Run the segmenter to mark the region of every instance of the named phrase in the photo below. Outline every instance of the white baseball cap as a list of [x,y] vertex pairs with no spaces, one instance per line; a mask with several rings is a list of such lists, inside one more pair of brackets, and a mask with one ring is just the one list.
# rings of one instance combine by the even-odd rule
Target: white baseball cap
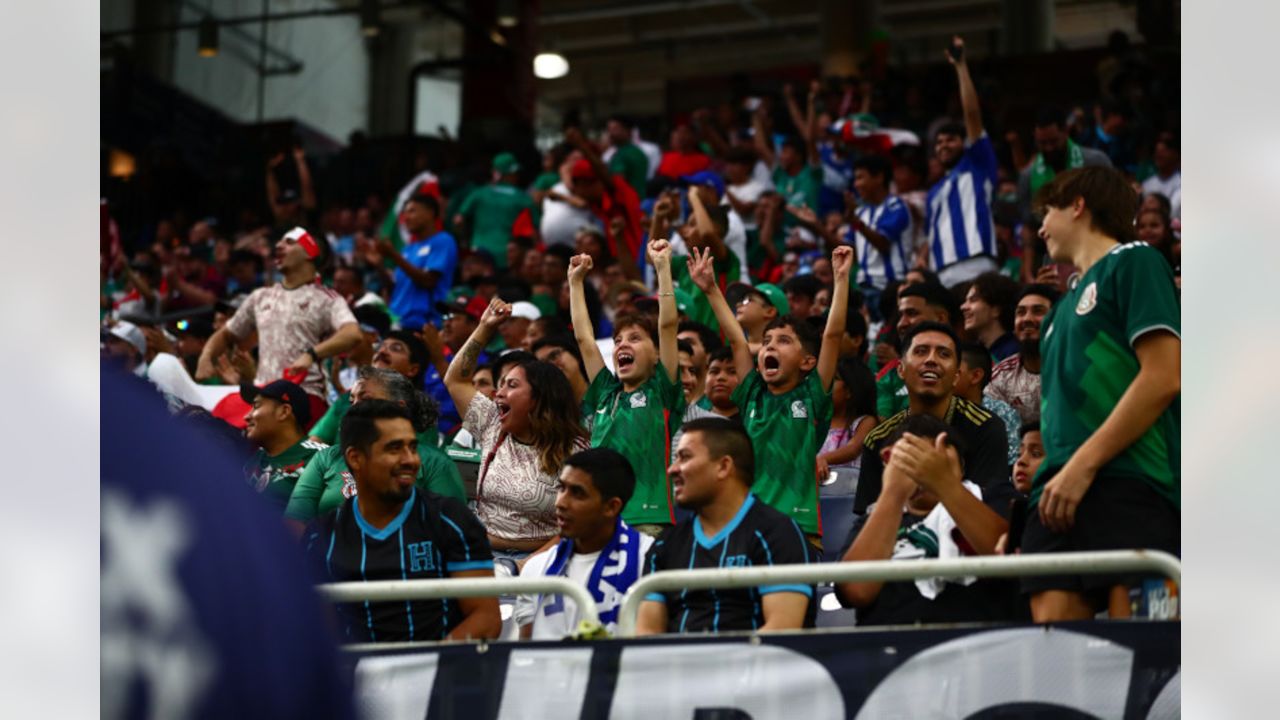
[[530,302],[526,301],[518,301],[512,304],[511,313],[511,318],[524,318],[532,321],[541,318],[541,313],[537,306]]
[[145,356],[147,344],[145,336],[139,327],[127,321],[118,321],[109,331],[110,335],[125,341],[134,347],[140,354]]

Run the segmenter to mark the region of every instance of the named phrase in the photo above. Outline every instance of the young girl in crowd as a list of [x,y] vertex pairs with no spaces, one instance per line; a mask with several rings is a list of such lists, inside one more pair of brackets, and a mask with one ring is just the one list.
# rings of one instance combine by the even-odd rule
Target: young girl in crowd
[[836,374],[831,393],[833,408],[833,415],[826,439],[819,451],[819,458],[827,463],[828,469],[832,471],[842,469],[857,471],[860,467],[864,439],[869,431],[877,425],[875,380],[869,369],[858,360],[844,359],[837,364]]

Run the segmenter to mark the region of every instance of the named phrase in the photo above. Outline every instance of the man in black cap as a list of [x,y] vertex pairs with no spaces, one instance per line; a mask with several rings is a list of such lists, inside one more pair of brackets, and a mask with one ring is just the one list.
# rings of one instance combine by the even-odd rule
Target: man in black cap
[[306,438],[305,430],[310,424],[310,406],[307,394],[295,383],[285,380],[277,380],[259,388],[249,384],[241,385],[240,396],[253,407],[245,418],[245,437],[259,448],[246,470],[249,482],[256,491],[262,494],[282,513],[300,474],[313,455],[327,445]]

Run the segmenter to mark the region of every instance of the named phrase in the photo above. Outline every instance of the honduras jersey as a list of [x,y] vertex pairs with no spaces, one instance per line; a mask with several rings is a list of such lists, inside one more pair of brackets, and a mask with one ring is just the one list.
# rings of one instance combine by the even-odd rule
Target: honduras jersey
[[882,254],[863,234],[849,230],[848,241],[855,245],[858,262],[857,281],[859,285],[869,285],[882,290],[891,282],[903,279],[909,267],[911,216],[909,208],[898,196],[890,195],[879,205],[860,205],[856,212],[861,221],[886,237],[890,244],[888,254]]
[[989,137],[985,133],[966,148],[958,164],[930,189],[927,198],[927,222],[932,269],[940,270],[968,258],[985,255],[994,258],[996,254],[991,198],[997,178],[997,160]]

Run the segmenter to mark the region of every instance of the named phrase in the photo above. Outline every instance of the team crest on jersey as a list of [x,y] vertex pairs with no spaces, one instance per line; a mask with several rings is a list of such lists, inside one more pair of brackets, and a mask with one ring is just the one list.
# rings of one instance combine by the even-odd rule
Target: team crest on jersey
[[792,401],[791,408],[791,414],[793,418],[808,418],[808,412],[804,402],[800,400]]
[[266,487],[270,484],[272,473],[271,468],[262,468],[257,473],[252,476],[252,484],[256,492],[262,493]]
[[634,409],[647,407],[647,396],[641,393],[630,396],[630,407]]
[[342,495],[345,499],[349,499],[353,497],[357,494],[356,485],[352,473],[348,471],[342,471],[341,476],[343,483],[341,490]]
[[1096,282],[1091,282],[1083,291],[1075,310],[1077,314],[1082,316],[1087,314],[1093,310],[1097,304],[1097,291]]

